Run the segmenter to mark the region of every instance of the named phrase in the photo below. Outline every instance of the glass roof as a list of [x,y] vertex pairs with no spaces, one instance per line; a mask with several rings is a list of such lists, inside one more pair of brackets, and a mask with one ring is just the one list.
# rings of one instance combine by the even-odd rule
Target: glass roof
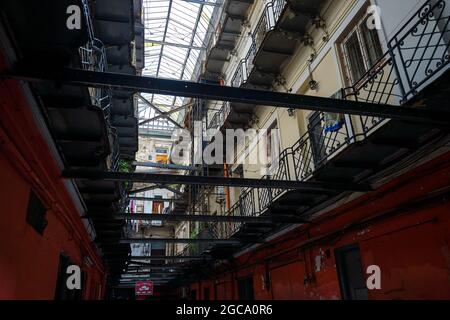
[[[214,30],[215,14],[223,0],[143,0],[143,11],[145,30],[145,68],[142,75],[146,76],[193,81],[197,80],[201,65],[201,61],[205,59],[205,53],[206,46]],[[188,103],[181,97],[167,96],[152,94],[141,94],[145,99],[164,113]],[[150,131],[156,129],[160,132],[162,127],[169,131],[174,129],[175,125],[166,119],[161,118],[141,125],[141,130]],[[155,117],[160,114],[146,102],[139,101],[139,116],[141,122]],[[181,120],[183,111],[171,113],[170,118],[175,121]]]

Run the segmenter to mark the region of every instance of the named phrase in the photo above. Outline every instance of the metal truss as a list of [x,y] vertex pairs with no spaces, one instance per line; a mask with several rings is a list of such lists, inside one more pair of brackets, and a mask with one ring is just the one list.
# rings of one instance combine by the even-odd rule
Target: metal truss
[[192,185],[219,186],[265,188],[286,189],[323,192],[346,191],[357,191],[361,192],[373,190],[369,185],[350,183],[328,182],[314,182],[300,181],[280,180],[258,179],[198,176],[167,174],[135,173],[111,172],[78,169],[73,170],[66,170],[62,173],[63,178],[74,179],[100,180],[115,181],[123,181],[149,183],[153,183],[167,185],[179,184]]
[[111,239],[106,239],[106,238],[101,241],[102,244],[137,244],[142,243],[140,244],[151,243],[179,243],[183,244],[198,243],[205,243],[227,245],[236,245],[238,246],[242,244],[241,240],[231,239],[220,239],[212,238],[208,239],[208,238],[203,239],[197,238],[131,238]]
[[17,70],[7,76],[19,79],[31,81],[41,81],[45,80],[60,83],[90,87],[106,87],[166,95],[172,95],[209,100],[228,101],[232,102],[254,104],[258,106],[271,106],[290,109],[311,110],[345,114],[380,117],[443,126],[450,126],[450,117],[448,112],[423,108],[413,108],[368,102],[345,100],[321,97],[239,88],[176,80],[92,71],[67,68],[60,72],[53,73],[48,70]]
[[114,214],[114,215],[102,218],[89,217],[94,220],[119,220],[142,221],[164,221],[179,222],[183,221],[202,222],[236,222],[259,223],[295,223],[300,224],[309,222],[304,219],[298,217],[286,215],[255,216],[236,216],[226,215],[222,216],[214,215],[208,215],[166,214]]

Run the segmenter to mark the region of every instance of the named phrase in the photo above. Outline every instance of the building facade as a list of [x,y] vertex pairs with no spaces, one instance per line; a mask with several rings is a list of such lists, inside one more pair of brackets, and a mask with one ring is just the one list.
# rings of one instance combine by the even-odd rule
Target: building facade
[[[192,298],[205,299],[448,299],[450,292],[448,260],[449,222],[445,214],[448,209],[449,153],[447,131],[442,128],[374,117],[275,108],[226,102],[218,109],[214,102],[203,119],[208,129],[218,133],[230,129],[278,129],[281,153],[270,162],[278,164],[273,172],[261,173],[262,165],[226,163],[223,176],[287,180],[370,184],[372,192],[303,192],[258,188],[228,188],[224,189],[225,214],[249,216],[287,214],[303,217],[307,223],[299,225],[264,225],[220,222],[204,226],[204,233],[213,237],[239,239],[245,244],[240,250],[228,248],[233,257],[211,267],[213,275],[206,278],[194,273],[188,287]],[[368,102],[383,105],[426,106],[436,109],[444,108],[445,102],[433,98],[442,97],[448,77],[449,3],[445,1],[294,1],[253,1],[241,10],[242,22],[232,49],[224,49],[223,40],[228,29],[229,10],[223,13],[218,35],[211,44],[203,75],[210,81],[222,81],[229,86],[297,93],[303,95]],[[198,203],[208,212],[216,212],[217,197],[211,190],[203,189],[206,194]],[[242,139],[234,157],[249,159],[259,149]],[[366,281],[379,270],[381,286],[369,290]],[[226,248],[216,246],[203,252],[220,257]],[[219,63],[218,51],[227,56],[226,62]],[[262,245],[250,240],[257,238]]]

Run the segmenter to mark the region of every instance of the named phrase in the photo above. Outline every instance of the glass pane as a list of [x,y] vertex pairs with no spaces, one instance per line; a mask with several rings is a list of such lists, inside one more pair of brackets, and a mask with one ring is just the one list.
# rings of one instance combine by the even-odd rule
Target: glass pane
[[367,18],[361,27],[364,44],[367,54],[369,60],[368,63],[370,67],[374,65],[378,60],[382,56],[383,52],[378,33],[379,32],[375,29],[368,28],[367,23]]
[[359,80],[364,74],[366,70],[365,69],[364,60],[360,43],[356,32],[355,31],[346,42],[344,45],[350,76],[353,83]]

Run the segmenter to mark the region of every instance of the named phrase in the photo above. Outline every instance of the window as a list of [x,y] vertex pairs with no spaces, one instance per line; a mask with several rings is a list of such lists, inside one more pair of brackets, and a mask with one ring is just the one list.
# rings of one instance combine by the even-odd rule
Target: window
[[277,159],[279,150],[279,144],[278,125],[276,119],[269,128],[267,134],[267,147],[266,154],[268,162],[267,162],[269,167],[272,166],[274,160]]
[[144,205],[140,204],[141,205],[137,205],[136,208],[136,213],[144,213]]
[[156,153],[159,154],[168,154],[168,149],[164,148],[156,148]]
[[364,19],[360,20],[354,29],[350,31],[348,36],[344,40],[341,47],[345,60],[346,70],[348,81],[353,84],[360,80],[369,69],[374,66],[377,61],[381,58],[383,52],[377,29],[369,28],[367,22],[370,16],[366,16]]
[[27,213],[26,220],[28,224],[32,226],[35,231],[42,235],[48,223],[46,219],[46,214],[47,210],[40,199],[32,189],[29,196]]
[[308,129],[310,133],[312,154],[314,162],[316,168],[325,163],[326,159],[326,146],[324,133],[324,129],[322,125],[321,112],[318,111],[311,114],[308,119]]

